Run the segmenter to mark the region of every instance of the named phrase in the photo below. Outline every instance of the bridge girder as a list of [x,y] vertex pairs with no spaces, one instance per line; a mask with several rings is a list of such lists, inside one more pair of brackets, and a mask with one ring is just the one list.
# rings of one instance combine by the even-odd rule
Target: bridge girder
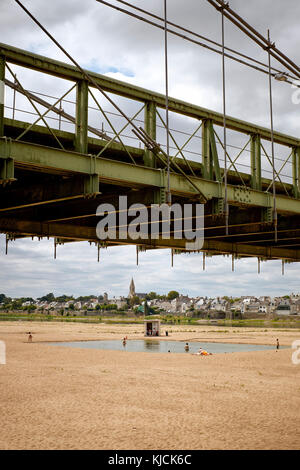
[[[89,84],[73,66],[9,46],[0,43],[0,83],[5,81],[5,63],[14,64],[75,82],[77,86],[75,133],[52,129],[64,148],[59,148],[58,142],[44,125],[31,125],[28,130],[29,123],[7,118],[4,114],[4,107],[0,102],[0,231],[20,237],[25,236],[47,236],[62,240],[78,241],[87,240],[97,243],[95,211],[98,203],[117,200],[119,193],[128,195],[130,203],[136,202],[148,204],[162,202],[166,184],[166,174],[162,163],[149,150],[126,145],[116,141],[108,143],[98,131],[97,139],[90,136],[89,131],[93,130],[88,123],[88,100]],[[228,174],[228,202],[230,206],[229,235],[225,237],[223,208],[224,192],[224,170],[220,167],[217,148],[217,135],[213,126],[223,126],[223,115],[177,99],[169,98],[170,111],[202,121],[202,162],[187,161],[180,148],[177,157],[171,159],[183,172],[172,170],[170,176],[170,189],[173,200],[182,205],[191,202],[201,202],[200,193],[205,199],[205,217],[206,225],[203,251],[215,254],[231,254],[235,256],[253,256],[266,259],[300,260],[300,238],[297,227],[300,217],[300,139],[277,132],[274,133],[274,142],[290,148],[292,159],[292,185],[276,181],[276,206],[278,214],[278,241],[274,242],[274,228],[272,224],[272,195],[269,190],[271,181],[262,177],[261,160],[261,140],[271,141],[271,130],[227,116],[227,128],[246,135],[250,143],[250,174],[238,172],[233,161]],[[89,72],[98,85],[107,92],[144,103],[144,127],[150,137],[155,140],[157,128],[157,108],[165,108],[165,96],[160,94],[94,73]],[[160,240],[107,240],[109,247],[118,244],[136,244],[149,248],[169,248],[185,251],[185,240]],[[17,138],[24,130],[28,131],[21,139]]]

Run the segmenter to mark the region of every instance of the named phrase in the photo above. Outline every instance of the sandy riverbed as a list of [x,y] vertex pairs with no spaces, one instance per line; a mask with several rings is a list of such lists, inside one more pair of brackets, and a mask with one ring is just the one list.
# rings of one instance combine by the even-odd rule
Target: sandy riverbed
[[[199,357],[188,354],[157,354],[70,348],[49,345],[44,342],[120,338],[137,339],[143,337],[143,325],[99,325],[67,323],[3,322],[0,326],[0,340],[5,341],[7,350],[7,365],[0,365],[0,414],[1,418],[0,449],[220,449],[300,449],[300,365],[293,365],[291,359],[292,349],[214,355],[207,357]],[[168,326],[169,336],[161,339],[230,342],[264,344],[275,344],[277,336],[282,345],[291,346],[292,341],[300,338],[300,331],[245,328],[219,328],[215,326]],[[27,343],[26,331],[33,331],[33,344]]]

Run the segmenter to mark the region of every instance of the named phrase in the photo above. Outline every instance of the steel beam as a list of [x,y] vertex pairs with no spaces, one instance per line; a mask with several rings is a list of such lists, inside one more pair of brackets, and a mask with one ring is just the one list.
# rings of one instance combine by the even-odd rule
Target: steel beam
[[[9,151],[17,166],[25,167],[29,169],[65,174],[81,174],[85,175],[98,174],[101,182],[138,188],[144,187],[161,188],[161,170],[125,163],[120,161],[98,158],[94,160],[94,166],[91,172],[91,156],[38,145],[30,143],[11,141],[9,145]],[[230,184],[228,188],[228,203],[235,205],[266,207],[270,207],[270,194],[246,187],[242,187]],[[197,197],[197,192],[185,177],[176,173],[170,173],[170,187],[173,194],[185,197]],[[220,186],[218,182],[190,176],[194,184],[199,186],[202,192],[208,200],[220,197]],[[276,198],[278,213],[300,214],[300,204],[299,200],[286,196],[277,194]],[[1,138],[0,143],[0,155],[6,155],[8,151],[6,139]]]
[[215,137],[212,120],[203,120],[202,127],[202,156],[203,174],[204,178],[212,180],[215,178],[217,181],[221,181],[221,174]]
[[[25,142],[11,141],[9,152],[15,162],[15,166],[27,167],[28,169],[65,174],[81,174],[85,175],[98,174],[101,182],[138,188],[144,187],[161,188],[161,170],[102,158],[95,159],[93,168],[91,172],[91,156],[38,145]],[[237,186],[230,184],[228,188],[228,203],[235,205],[266,207],[270,206],[270,195],[266,193],[249,188]],[[170,173],[170,187],[173,194],[185,197],[197,197],[197,192],[187,179],[177,173]],[[211,181],[191,176],[190,179],[197,185],[208,200],[220,197],[220,184],[216,181]],[[300,202],[296,199],[286,196],[277,194],[276,198],[278,213],[300,214]],[[1,138],[0,143],[0,155],[6,155],[8,151],[6,139]]]
[[[73,81],[81,80],[82,76],[79,70],[75,67],[62,62],[0,43],[0,55],[4,55],[7,61],[28,68]],[[135,100],[145,102],[154,102],[157,107],[165,108],[165,96],[161,94],[148,90],[98,74],[94,72],[88,71],[89,74],[103,90],[117,94]],[[207,109],[179,100],[169,97],[169,110],[198,119],[211,119],[215,125],[223,126],[223,115]],[[262,138],[271,141],[271,132],[269,129],[228,116],[225,121],[228,128],[246,134],[258,134]],[[278,132],[274,132],[274,142],[288,146],[300,146],[300,141],[298,138],[289,136]]]
[[[47,146],[52,142],[51,137],[46,127],[38,125],[34,125],[28,133],[28,141],[33,142],[31,141]],[[4,118],[4,123],[5,135],[13,138],[18,135],[21,131],[26,129],[31,123]],[[57,136],[63,143],[66,149],[74,150],[74,135],[73,133],[55,129],[55,132]],[[94,153],[98,153],[99,149],[102,149],[107,143],[107,141],[89,136],[88,141],[89,149]],[[117,142],[113,142],[105,152],[105,154],[117,154],[122,159],[126,153],[121,144]],[[130,146],[125,146],[128,150],[134,157],[134,158],[142,160],[144,152],[142,149]]]
[[67,178],[60,181],[56,178],[36,184],[32,183],[16,188],[13,186],[7,189],[5,187],[5,192],[0,190],[0,213],[3,212],[12,211],[49,204],[61,202],[74,199],[83,198],[85,193],[84,188],[84,177]]
[[[154,140],[156,140],[156,107],[155,102],[151,101],[146,103],[144,118],[145,126],[145,130],[150,137]],[[145,165],[154,168],[156,167],[156,160],[152,152],[146,148],[145,147],[144,161]]]
[[299,198],[300,194],[300,147],[294,147],[292,151],[292,163],[293,183],[293,193],[296,198]]
[[77,152],[86,154],[88,151],[88,82],[84,80],[77,81],[76,90],[76,111],[75,134],[74,147]]
[[[0,218],[0,231],[6,233],[21,234],[25,236],[32,235],[53,237],[81,241],[86,240],[94,242],[100,242],[96,235],[96,231],[95,227],[91,227],[53,223],[44,223],[33,221],[27,221],[15,219],[10,219]],[[300,261],[300,250],[294,250],[286,248],[267,247],[211,240],[205,240],[201,251],[209,252],[215,255],[226,254],[234,254],[238,256],[255,257],[270,259],[283,259],[293,261]],[[114,239],[107,240],[108,243],[114,245],[142,245],[149,248],[169,248],[185,250],[185,239],[179,240],[171,238],[170,240],[163,239],[153,240],[134,240],[128,239],[122,240]]]
[[206,179],[212,179],[212,165],[210,147],[209,121],[207,120],[203,120],[202,129],[202,159],[203,173],[203,177]]
[[212,120],[209,123],[209,135],[210,149],[211,157],[213,164],[213,168],[216,181],[221,182],[221,174],[218,155],[215,137]]
[[260,136],[256,134],[257,135],[251,135],[251,188],[261,190],[262,186],[261,163],[261,141]]
[[5,96],[4,95],[5,91],[5,87],[4,83],[5,79],[5,57],[2,55],[0,55],[0,137],[4,137],[4,100]]
[[[23,95],[28,96],[32,99],[31,100],[40,104],[46,108],[50,108],[52,105],[40,97],[32,93],[27,90],[26,91],[16,83],[12,82],[9,80],[5,79],[5,85],[9,86],[9,87]],[[67,113],[62,109],[55,106],[52,107],[52,111],[57,114],[61,117],[75,124],[77,119],[73,116]],[[88,126],[88,130],[94,134],[105,140],[110,140],[106,134],[91,126]]]

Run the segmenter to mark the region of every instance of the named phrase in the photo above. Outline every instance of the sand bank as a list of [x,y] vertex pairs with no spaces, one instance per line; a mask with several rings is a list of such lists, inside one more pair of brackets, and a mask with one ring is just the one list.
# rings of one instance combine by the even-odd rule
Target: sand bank
[[[133,339],[143,338],[143,325],[96,325],[67,323],[3,322],[0,326],[0,339],[7,343],[7,365],[0,365],[0,412],[1,416],[0,449],[298,449],[300,445],[299,419],[300,415],[300,367],[291,363],[291,349],[215,355],[203,358],[185,354],[159,354],[65,348],[48,345],[46,341],[65,341],[122,338],[126,335]],[[274,344],[278,336],[282,345],[290,346],[293,340],[300,338],[299,331],[246,328],[218,328],[214,326],[168,326],[169,339],[184,341],[213,341],[264,344]],[[26,331],[33,331],[33,344],[27,344]]]

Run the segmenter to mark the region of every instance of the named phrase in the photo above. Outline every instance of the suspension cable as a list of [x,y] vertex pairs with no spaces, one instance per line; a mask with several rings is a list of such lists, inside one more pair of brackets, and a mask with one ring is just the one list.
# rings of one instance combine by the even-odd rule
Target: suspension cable
[[[151,25],[157,28],[164,30],[166,26],[160,25],[143,17],[116,6],[109,3],[104,0],[96,0],[96,1],[116,10],[124,13],[128,15]],[[178,32],[168,28],[168,32],[183,39],[207,49],[216,53],[222,55],[222,51],[216,49],[210,46]],[[268,75],[269,71],[262,68],[240,59],[229,54],[225,53],[225,56],[243,65],[245,65],[255,70],[259,71]],[[286,72],[283,72],[276,69],[272,69],[275,71],[284,75],[288,75]],[[292,84],[293,82],[289,80],[284,80],[288,83]],[[245,56],[250,60],[255,60],[249,57]],[[265,64],[261,64],[265,67],[269,66]],[[289,75],[293,80],[297,79]],[[273,76],[274,76],[278,73],[274,73]],[[189,33],[196,35],[196,33]],[[237,52],[233,52],[237,54]]]
[[277,242],[277,219],[276,196],[275,173],[275,163],[274,142],[273,109],[272,91],[271,70],[271,58],[270,49],[271,45],[270,36],[270,32],[268,28],[268,39],[270,46],[268,49],[269,74],[269,89],[270,111],[271,133],[271,146],[272,166],[273,180],[272,184],[273,188],[273,220],[275,232],[275,242]]
[[264,50],[269,50],[271,55],[279,62],[299,78],[300,76],[300,69],[295,63],[276,48],[275,43],[270,44],[268,40],[264,37],[242,18],[230,8],[228,2],[226,3],[222,0],[206,0],[219,11],[223,11],[224,16],[228,19]]
[[167,204],[171,205],[170,181],[170,156],[169,133],[169,101],[168,97],[169,93],[168,80],[168,42],[167,19],[167,0],[164,0],[164,19],[165,19],[164,23],[165,27],[164,31],[165,47],[165,79],[166,101],[166,138],[167,160]]
[[[175,27],[180,30],[188,33],[221,48],[222,48],[222,45],[215,41],[211,39],[199,34],[184,27],[168,20],[167,24]],[[159,16],[141,8],[131,4],[123,0],[115,0],[120,3],[125,5],[133,9],[149,16],[160,21],[164,21],[164,19]],[[260,61],[229,47],[225,46],[225,50],[226,50],[246,59],[250,60],[253,62],[263,66],[267,68],[269,64],[266,64]],[[272,66],[272,70],[278,73],[284,73],[282,71],[273,67]],[[287,71],[283,74],[290,77],[290,78],[295,79],[295,77],[292,77]]]
[[225,190],[224,207],[225,217],[226,235],[228,235],[228,226],[229,212],[228,199],[227,176],[227,143],[226,120],[226,85],[225,62],[225,56],[224,52],[225,46],[225,37],[224,18],[223,9],[222,12],[222,73],[223,95],[223,120],[224,142],[224,182]]
[[[143,142],[143,134],[139,128],[134,124],[133,120],[129,118],[106,92],[101,88],[93,77],[81,67],[78,63],[49,32],[34,16],[19,0],[14,0],[25,12],[34,22],[35,24],[39,26],[42,30],[51,40],[69,59],[78,69],[81,73],[83,77],[102,93],[102,94],[112,105],[128,122],[134,128],[136,136]],[[153,152],[153,147],[149,145],[149,150]]]

